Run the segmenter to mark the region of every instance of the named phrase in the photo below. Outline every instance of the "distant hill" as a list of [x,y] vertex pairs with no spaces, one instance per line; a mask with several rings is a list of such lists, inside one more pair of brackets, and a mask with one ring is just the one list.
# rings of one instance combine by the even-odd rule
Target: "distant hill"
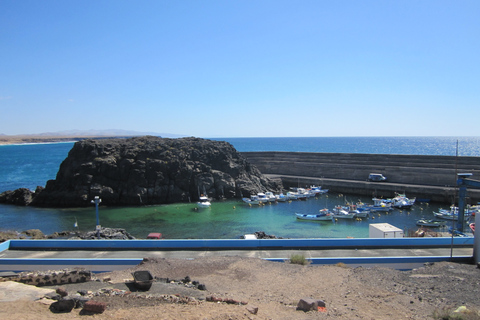
[[171,138],[185,137],[185,135],[181,135],[168,133],[144,132],[132,131],[130,130],[114,129],[98,130],[92,129],[90,130],[69,130],[53,132],[48,132],[36,134],[32,134],[35,136],[79,136],[86,137],[93,136],[91,137],[106,136],[143,136],[147,135],[164,137]]
[[0,145],[11,144],[42,143],[85,140],[83,139],[94,138],[100,139],[109,138],[123,138],[141,136],[153,136],[165,138],[176,138],[187,137],[184,135],[166,133],[141,132],[117,129],[111,129],[107,130],[72,130],[53,132],[48,132],[36,134],[10,135],[0,134]]

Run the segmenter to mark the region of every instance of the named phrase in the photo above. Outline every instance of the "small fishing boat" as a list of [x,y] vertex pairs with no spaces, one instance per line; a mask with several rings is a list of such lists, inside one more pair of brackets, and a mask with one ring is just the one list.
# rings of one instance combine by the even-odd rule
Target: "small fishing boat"
[[276,201],[281,202],[286,202],[288,200],[287,196],[282,193],[281,193],[277,195],[275,195]]
[[260,204],[260,201],[256,195],[251,195],[250,198],[242,198],[242,201],[247,204],[250,205],[256,205]]
[[411,199],[407,198],[405,194],[398,194],[393,198],[388,201],[391,202],[393,207],[400,209],[407,209],[411,208],[414,204],[416,199],[415,198]]
[[202,196],[199,197],[199,201],[197,203],[198,208],[207,208],[211,206],[211,202],[209,201],[208,197],[202,195]]
[[354,214],[355,218],[364,218],[369,217],[370,213],[370,211],[369,210],[364,208],[360,209],[356,206],[358,205],[351,204],[349,204],[343,208],[349,212],[349,213]]
[[357,202],[357,208],[361,210],[368,210],[371,212],[380,212],[378,211],[384,212],[393,211],[392,204],[390,203],[385,200],[377,198],[373,198],[374,204],[372,205],[368,205],[361,202]]
[[340,206],[336,207],[331,211],[333,211],[333,215],[335,219],[352,219],[355,217],[356,213],[354,212],[350,212],[342,207]]
[[317,195],[320,194],[324,194],[328,192],[328,189],[322,189],[321,186],[311,186],[310,188],[311,192],[312,192]]
[[286,200],[297,200],[298,198],[296,193],[294,192],[287,192],[286,198],[288,199]]
[[416,225],[420,226],[429,227],[441,227],[445,226],[447,222],[445,220],[441,221],[443,220],[424,219],[421,219],[416,222]]
[[458,212],[457,214],[446,211],[448,210],[443,210],[441,208],[439,212],[434,212],[434,215],[436,218],[448,220],[458,220]]
[[323,221],[331,221],[333,216],[333,214],[327,209],[323,209],[319,211],[319,214],[305,214],[295,213],[297,219],[304,220]]
[[268,201],[271,202],[275,202],[277,200],[275,195],[271,192],[265,192],[265,195]]
[[258,199],[261,203],[265,203],[269,202],[269,199],[265,193],[257,193],[257,197]]

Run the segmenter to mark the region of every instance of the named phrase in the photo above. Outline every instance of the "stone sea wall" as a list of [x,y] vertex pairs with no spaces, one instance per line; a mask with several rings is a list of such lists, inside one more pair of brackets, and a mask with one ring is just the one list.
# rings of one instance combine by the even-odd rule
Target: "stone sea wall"
[[[471,179],[480,180],[480,157],[429,156],[415,155],[401,155],[333,153],[281,152],[242,152],[244,156],[264,174],[282,179],[285,187],[294,186],[303,186],[313,184],[320,185],[333,191],[368,195],[377,194],[377,196],[390,196],[397,192],[407,192],[413,196],[429,199],[435,201],[451,203],[456,193],[456,187],[457,173],[472,173]],[[370,173],[380,173],[387,177],[389,181],[380,183],[366,181]],[[472,204],[480,201],[480,189],[468,188],[468,195]]]

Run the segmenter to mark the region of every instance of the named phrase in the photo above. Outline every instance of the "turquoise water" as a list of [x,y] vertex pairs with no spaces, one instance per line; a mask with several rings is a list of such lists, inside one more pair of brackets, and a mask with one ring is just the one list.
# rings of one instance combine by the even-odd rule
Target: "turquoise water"
[[[332,208],[337,204],[344,204],[345,196],[330,194],[303,202],[280,203],[261,207],[249,207],[238,201],[214,202],[211,208],[195,211],[195,204],[184,204],[115,208],[100,207],[100,225],[108,227],[124,228],[134,236],[141,238],[150,232],[161,232],[170,239],[189,238],[218,239],[237,238],[244,234],[259,231],[285,238],[316,237],[368,237],[368,224],[386,222],[403,229],[416,229],[415,221],[421,218],[433,218],[433,212],[438,209],[438,204],[416,205],[408,212],[396,210],[388,215],[382,214],[374,219],[359,221],[318,222],[298,221],[293,213],[316,213],[320,209],[326,207]],[[285,151],[394,154],[456,155],[457,150],[456,146],[458,140],[458,155],[463,156],[480,156],[480,138],[474,137],[333,137],[329,138],[235,138],[215,139],[228,141],[239,151]],[[45,186],[47,180],[54,179],[61,163],[66,157],[74,143],[54,143],[50,144],[18,145],[0,146],[0,192],[25,187],[33,190],[38,186]],[[0,230],[16,230],[39,229],[48,234],[58,231],[72,230],[76,220],[81,231],[89,231],[95,228],[96,220],[94,208],[53,209],[0,205]],[[371,199],[352,195],[347,197],[347,201],[355,202],[359,199],[366,203],[372,203]]]
[[[370,218],[360,220],[314,221],[305,221],[296,219],[294,212],[313,214],[326,207],[331,209],[338,204],[344,204],[346,200],[352,202],[360,200],[366,203],[372,203],[371,199],[354,195],[325,194],[315,198],[310,198],[306,201],[296,201],[258,206],[249,206],[240,201],[226,201],[212,202],[211,208],[197,209],[194,203],[137,207],[114,208],[99,206],[100,225],[108,227],[124,228],[135,237],[144,239],[149,232],[162,232],[166,238],[173,239],[195,238],[200,239],[234,239],[246,234],[261,231],[284,238],[309,238],[368,237],[368,224],[373,223],[389,223],[405,230],[416,230],[415,221],[421,218],[433,219],[433,212],[439,209],[439,204],[417,204],[409,210],[395,210],[389,213],[372,214]],[[93,231],[96,223],[96,215],[94,207],[90,208],[58,209],[46,209],[0,205],[0,230],[16,230],[39,229],[46,234],[64,230],[75,230],[74,223],[78,222],[79,231]]]

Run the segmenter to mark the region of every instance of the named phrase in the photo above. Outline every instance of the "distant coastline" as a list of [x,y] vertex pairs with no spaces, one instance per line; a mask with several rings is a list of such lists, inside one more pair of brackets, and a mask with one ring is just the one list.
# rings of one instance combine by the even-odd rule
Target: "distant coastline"
[[50,143],[69,142],[74,142],[83,140],[88,139],[99,139],[122,138],[129,138],[133,136],[53,136],[31,135],[15,135],[17,136],[0,135],[0,145],[9,145],[32,144]]

